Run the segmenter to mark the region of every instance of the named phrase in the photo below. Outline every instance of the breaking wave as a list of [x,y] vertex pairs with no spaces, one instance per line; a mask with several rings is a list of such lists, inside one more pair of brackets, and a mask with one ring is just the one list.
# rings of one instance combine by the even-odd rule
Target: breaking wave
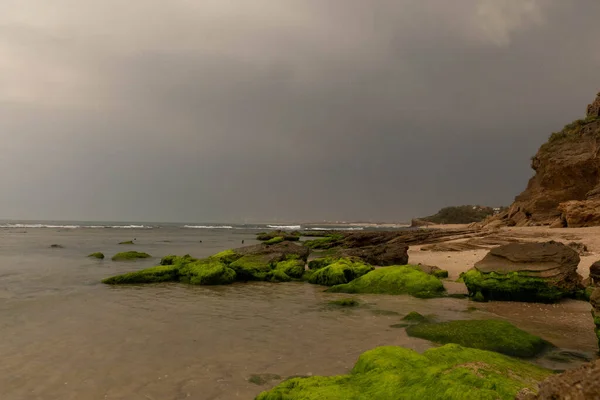
[[233,229],[233,227],[231,226],[224,226],[226,225],[220,226],[213,226],[195,225],[185,225],[184,228],[195,229]]
[[267,225],[268,228],[276,229],[289,230],[296,230],[301,229],[301,225]]

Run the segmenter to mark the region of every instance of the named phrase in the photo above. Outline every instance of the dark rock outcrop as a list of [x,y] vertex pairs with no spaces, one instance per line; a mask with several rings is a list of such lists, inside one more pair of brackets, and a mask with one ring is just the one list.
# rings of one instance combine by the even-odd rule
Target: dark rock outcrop
[[507,211],[485,221],[484,226],[501,224],[507,226],[523,226],[550,225],[554,227],[575,227],[600,225],[600,114],[600,95],[587,109],[587,115],[585,119],[578,120],[565,126],[561,131],[553,134],[532,159],[531,166],[537,174],[531,178],[525,191],[516,197],[514,202]]
[[379,245],[368,246],[341,250],[340,254],[346,257],[357,257],[369,264],[379,266],[404,265],[408,264],[408,246],[402,243],[387,243]]
[[570,296],[583,289],[581,276],[576,272],[580,259],[576,251],[561,243],[551,241],[544,243],[515,243],[502,246],[493,249],[470,270],[463,274],[463,278],[471,296],[488,300],[499,300],[552,302],[557,301],[566,296]]
[[590,271],[589,275],[591,284],[595,286],[600,287],[600,261],[597,261],[590,266]]
[[594,320],[595,328],[595,332],[598,339],[599,346],[600,348],[600,286],[597,286],[594,290],[590,298],[590,302],[592,306],[592,315]]
[[539,386],[539,391],[537,395],[529,391],[524,391],[518,394],[516,400],[557,400],[561,399],[578,400],[595,400],[600,399],[600,360],[599,360],[560,374],[552,376],[543,381]]

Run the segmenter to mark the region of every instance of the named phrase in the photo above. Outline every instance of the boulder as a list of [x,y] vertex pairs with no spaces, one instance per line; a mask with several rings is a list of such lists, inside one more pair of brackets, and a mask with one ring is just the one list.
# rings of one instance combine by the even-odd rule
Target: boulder
[[551,241],[544,243],[513,243],[492,249],[483,259],[475,264],[474,268],[466,272],[462,276],[471,296],[488,300],[526,301],[551,303],[559,300],[564,297],[575,295],[577,291],[583,289],[582,277],[576,272],[580,259],[576,251],[561,243]]
[[599,347],[600,345],[600,287],[596,287],[593,292],[590,298],[590,302],[592,306],[592,315],[594,320],[595,328],[595,332],[598,339]]
[[553,375],[542,382],[539,386],[539,391],[537,394],[527,391],[523,391],[517,395],[516,400],[556,400],[560,399],[579,400],[590,400],[600,398],[600,360],[586,364],[576,369],[570,370],[558,375]]
[[567,227],[588,227],[600,225],[600,200],[586,200],[578,201],[574,200],[565,202],[559,204],[558,209],[561,214],[561,220],[566,222]]
[[377,245],[344,249],[339,253],[345,257],[357,257],[369,264],[379,266],[404,265],[408,264],[408,246],[400,242],[388,243]]
[[589,273],[591,285],[598,286],[600,287],[600,261],[597,261],[591,265],[590,268],[590,273]]

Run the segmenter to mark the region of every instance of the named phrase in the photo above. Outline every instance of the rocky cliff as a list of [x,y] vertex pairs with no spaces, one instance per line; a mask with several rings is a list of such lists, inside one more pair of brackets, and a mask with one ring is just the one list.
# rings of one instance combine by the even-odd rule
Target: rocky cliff
[[550,225],[557,227],[580,227],[600,225],[600,92],[597,97],[593,103],[588,105],[586,118],[575,121],[565,126],[561,131],[552,134],[547,143],[543,144],[531,161],[531,166],[536,173],[530,180],[525,191],[516,197],[514,202],[507,211],[486,220],[484,226],[517,226]]

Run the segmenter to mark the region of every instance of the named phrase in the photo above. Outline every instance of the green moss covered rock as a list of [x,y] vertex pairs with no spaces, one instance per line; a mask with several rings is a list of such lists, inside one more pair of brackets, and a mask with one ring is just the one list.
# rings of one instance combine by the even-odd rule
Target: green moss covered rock
[[148,254],[147,253],[134,251],[129,251],[127,252],[123,252],[115,254],[112,258],[113,261],[131,261],[139,259],[149,258],[152,256]]
[[322,257],[314,259],[308,262],[308,268],[312,270],[315,270],[323,268],[338,261],[341,257],[339,256],[329,256],[327,257]]
[[439,279],[423,272],[418,267],[412,266],[394,266],[377,269],[347,284],[338,285],[328,289],[329,292],[348,293],[359,293],[390,294],[394,295],[407,294],[423,298],[437,297],[443,295],[445,291],[443,284]]
[[104,259],[105,257],[103,253],[101,252],[96,252],[87,256],[87,257],[99,259]]
[[454,343],[469,347],[492,351],[518,357],[535,357],[551,345],[541,338],[524,331],[505,321],[495,320],[460,320],[440,323],[424,323],[408,327],[406,331],[409,336],[417,337],[443,344]]
[[374,270],[373,267],[358,260],[350,258],[340,258],[335,262],[317,270],[311,275],[308,281],[313,284],[316,284],[328,286],[338,285],[350,282],[355,279],[360,277]]
[[293,279],[301,279],[305,272],[305,265],[304,261],[297,259],[290,259],[292,260],[282,261],[276,264],[275,269],[281,271]]
[[551,375],[550,371],[520,360],[504,356],[496,353],[449,344],[439,348],[430,349],[421,354],[406,348],[391,346],[379,347],[361,354],[350,374],[330,377],[317,376],[306,378],[296,378],[285,381],[271,390],[261,393],[255,400],[394,400],[398,399],[409,400],[435,399],[454,400],[513,400],[520,389],[529,388],[534,394],[537,390],[537,383]]
[[269,245],[277,244],[282,242],[285,241],[284,237],[280,236],[276,236],[278,237],[274,237],[264,242],[264,244]]
[[178,280],[178,267],[171,265],[164,266],[158,266],[149,268],[139,271],[124,274],[104,279],[102,282],[106,284],[142,284],[147,283],[170,282]]
[[413,311],[403,317],[403,321],[412,322],[414,323],[423,322],[427,320],[427,318],[419,313]]
[[133,241],[129,240],[130,241],[124,241],[118,243],[121,245],[133,245],[134,243]]
[[334,233],[322,238],[305,241],[304,244],[308,248],[316,250],[325,250],[333,248],[339,245],[344,238],[343,234],[336,234]]
[[557,242],[551,241],[543,243],[512,243],[494,248],[481,260],[475,264],[473,268],[462,275],[471,296],[475,296],[480,292],[485,300],[498,300],[553,303],[565,297],[573,297],[580,291],[584,289],[581,277],[577,272],[580,257],[577,252],[568,246]]
[[221,285],[233,283],[236,279],[236,272],[225,264],[217,259],[207,258],[209,259],[196,260],[178,265],[178,273],[180,282],[198,285]]
[[268,241],[273,239],[280,236],[283,240],[281,241],[299,241],[301,233],[296,231],[289,231],[275,230],[267,233],[263,232],[257,234],[257,240],[262,241]]
[[548,303],[557,302],[568,294],[559,287],[549,284],[547,280],[540,278],[528,276],[526,273],[516,272],[512,272],[504,274],[492,272],[488,273],[483,273],[474,268],[461,275],[471,297],[478,301],[486,301],[490,300],[507,301],[537,302]]

